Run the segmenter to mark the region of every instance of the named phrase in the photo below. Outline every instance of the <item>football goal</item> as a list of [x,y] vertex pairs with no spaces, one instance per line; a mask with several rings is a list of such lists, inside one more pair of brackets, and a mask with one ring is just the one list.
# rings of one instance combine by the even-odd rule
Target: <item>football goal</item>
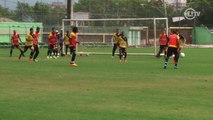
[[128,55],[155,55],[157,51],[159,32],[162,30],[166,30],[166,31],[168,35],[168,18],[114,18],[116,19],[110,18],[112,19],[64,19],[62,20],[62,24],[63,36],[66,31],[72,32],[72,27],[74,26],[78,27],[79,31],[78,36],[78,41],[82,42],[80,43],[77,48],[77,52],[81,52],[91,54],[108,54],[110,55],[112,51],[112,39],[111,41],[112,36],[116,29],[119,29],[120,31],[124,31],[126,37],[127,37],[128,41],[128,45],[127,52],[128,50]]

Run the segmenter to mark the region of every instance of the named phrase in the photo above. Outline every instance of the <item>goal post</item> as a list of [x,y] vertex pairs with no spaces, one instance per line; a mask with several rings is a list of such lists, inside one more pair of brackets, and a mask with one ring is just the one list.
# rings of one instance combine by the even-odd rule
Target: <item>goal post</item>
[[[129,55],[133,54],[134,55],[155,55],[157,52],[157,48],[158,42],[157,38],[158,36],[158,32],[163,29],[165,29],[167,34],[168,34],[168,18],[112,18],[108,19],[62,19],[62,26],[63,36],[65,32],[65,31],[69,30],[70,33],[72,31],[72,27],[75,26],[79,28],[78,39],[81,43],[77,48],[77,52],[84,52],[92,54],[111,54],[112,43],[111,42],[111,38],[113,34],[117,28],[121,30],[119,31],[124,31],[128,39],[128,42],[131,43],[130,46],[128,53]],[[135,51],[130,49],[133,47],[140,49],[138,50],[134,50],[138,52],[133,52]],[[142,48],[149,48],[149,50],[146,50]]]

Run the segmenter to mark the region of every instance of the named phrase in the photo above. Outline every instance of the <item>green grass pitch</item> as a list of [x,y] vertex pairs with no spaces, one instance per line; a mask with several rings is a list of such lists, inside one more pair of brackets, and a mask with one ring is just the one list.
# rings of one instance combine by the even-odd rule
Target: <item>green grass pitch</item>
[[[76,62],[79,66],[76,68],[68,66],[71,57],[64,57],[57,60],[49,60],[45,59],[46,49],[42,49],[40,54],[38,63],[28,62],[28,57],[18,60],[18,50],[14,50],[14,56],[9,58],[9,49],[0,49],[0,120],[213,120],[213,60],[212,49],[192,49],[183,49],[187,57],[180,59],[179,68],[174,70],[171,59],[168,65],[168,69],[164,70],[163,65],[164,61],[163,58],[157,59],[152,56],[128,56],[128,63],[120,63],[117,56],[113,59],[108,55],[77,56]],[[29,56],[29,51],[26,55]]]

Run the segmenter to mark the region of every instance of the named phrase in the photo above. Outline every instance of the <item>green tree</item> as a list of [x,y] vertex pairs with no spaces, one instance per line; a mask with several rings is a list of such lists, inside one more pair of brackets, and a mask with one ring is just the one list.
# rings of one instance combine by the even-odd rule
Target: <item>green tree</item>
[[195,20],[199,23],[197,24],[202,24],[206,26],[213,27],[213,22],[212,24],[213,16],[212,17],[213,9],[213,1],[211,0],[192,0],[188,1],[188,7],[192,7],[193,8],[197,11],[200,11],[201,12],[200,16]]
[[15,16],[14,17],[16,21],[32,21],[32,16],[33,12],[32,11],[32,7],[27,3],[23,3],[18,1],[16,9],[14,12],[15,12]]
[[10,19],[14,18],[12,16],[14,15],[13,11],[11,11],[7,8],[5,8],[0,5],[0,17],[8,18],[12,18]]

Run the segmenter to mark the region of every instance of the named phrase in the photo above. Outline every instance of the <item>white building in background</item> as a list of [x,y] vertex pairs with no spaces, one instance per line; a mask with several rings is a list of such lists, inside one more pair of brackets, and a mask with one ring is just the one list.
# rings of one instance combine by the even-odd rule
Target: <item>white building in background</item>
[[174,6],[176,10],[180,10],[184,7],[186,6],[187,0],[166,0],[164,1],[168,3],[166,4],[170,4]]
[[75,20],[76,19],[89,19],[89,12],[74,12],[73,16]]

